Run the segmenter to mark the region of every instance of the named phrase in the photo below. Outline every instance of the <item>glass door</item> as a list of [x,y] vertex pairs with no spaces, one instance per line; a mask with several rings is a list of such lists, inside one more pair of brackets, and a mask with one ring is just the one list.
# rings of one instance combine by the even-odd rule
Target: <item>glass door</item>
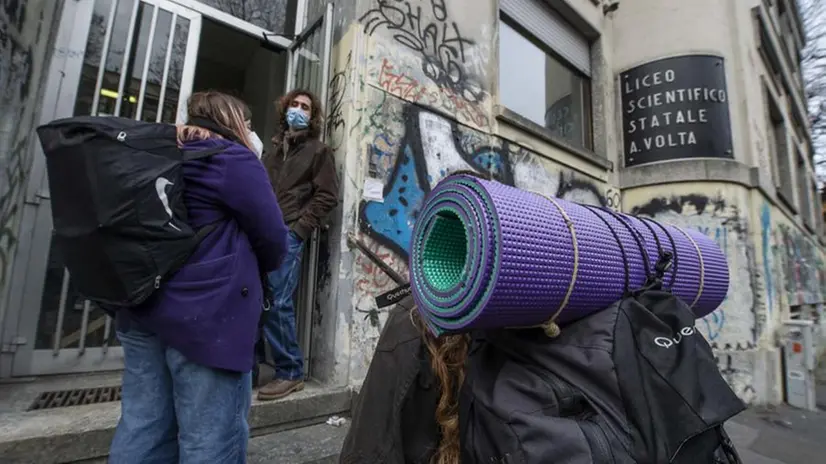
[[[333,5],[328,3],[323,13],[312,21],[298,36],[289,49],[288,72],[286,83],[286,91],[299,88],[313,92],[326,105],[328,98],[328,87],[332,41],[333,13]],[[311,236],[304,252],[302,273],[296,309],[297,314],[299,342],[304,356],[307,376],[311,375],[312,318],[315,302],[319,248],[319,231],[315,230]]]
[[[49,90],[44,99],[44,121],[76,115],[118,116],[151,122],[178,123],[186,119],[186,102],[191,92],[201,28],[201,14],[167,0],[78,0],[66,4],[58,34],[71,44],[69,48],[57,46],[51,65]],[[97,305],[79,296],[73,287],[71,277],[50,247],[52,223],[48,188],[43,158],[40,154],[33,174],[41,177],[39,188],[27,206],[35,207],[32,242],[19,326],[26,342],[15,353],[12,375],[39,375],[121,369],[122,351],[114,335],[113,322]]]

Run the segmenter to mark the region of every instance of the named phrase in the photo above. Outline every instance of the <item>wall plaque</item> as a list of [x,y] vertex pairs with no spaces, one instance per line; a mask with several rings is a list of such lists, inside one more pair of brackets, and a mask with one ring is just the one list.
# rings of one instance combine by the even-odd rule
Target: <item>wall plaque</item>
[[627,167],[668,160],[705,157],[722,158],[733,158],[731,127],[723,58],[709,55],[686,55],[649,62],[620,74],[620,83],[624,147],[624,163]]

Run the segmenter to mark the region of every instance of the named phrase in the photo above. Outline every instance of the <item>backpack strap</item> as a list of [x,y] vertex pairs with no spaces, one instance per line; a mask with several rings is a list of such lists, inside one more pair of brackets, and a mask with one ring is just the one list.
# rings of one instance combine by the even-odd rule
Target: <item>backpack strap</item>
[[193,150],[186,150],[182,149],[183,155],[183,161],[190,161],[194,160],[203,159],[223,152],[223,148],[215,148],[217,149],[203,150],[199,151]]
[[722,425],[717,427],[717,431],[720,441],[721,450],[728,461],[728,464],[743,464],[743,462],[735,448],[733,443],[728,435],[725,431]]

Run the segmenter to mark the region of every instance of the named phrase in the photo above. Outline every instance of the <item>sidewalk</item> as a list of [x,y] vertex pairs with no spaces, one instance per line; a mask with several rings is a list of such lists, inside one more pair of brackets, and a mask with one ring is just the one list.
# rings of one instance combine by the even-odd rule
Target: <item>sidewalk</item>
[[785,405],[780,405],[773,407],[751,408],[737,416],[726,425],[726,429],[734,442],[745,464],[797,464],[825,462],[826,450],[826,358],[820,364],[818,372],[817,401],[821,410],[816,412],[804,411]]
[[727,424],[726,428],[745,464],[798,464],[822,462],[826,453],[826,412],[808,412],[795,409],[785,405],[767,409],[752,408],[740,414]]

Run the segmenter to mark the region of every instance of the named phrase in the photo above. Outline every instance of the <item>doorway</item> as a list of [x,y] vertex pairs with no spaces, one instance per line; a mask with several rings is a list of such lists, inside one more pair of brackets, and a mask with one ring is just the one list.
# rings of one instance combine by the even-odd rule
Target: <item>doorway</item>
[[[64,3],[42,106],[41,124],[64,117],[87,115],[110,115],[161,123],[183,123],[186,119],[186,101],[193,90],[217,89],[232,93],[248,102],[253,112],[253,126],[265,143],[271,138],[275,122],[274,100],[288,87],[299,84],[326,99],[332,29],[332,5],[292,41],[195,0],[76,0]],[[71,278],[51,246],[52,218],[44,156],[35,141],[35,156],[22,213],[21,228],[27,236],[18,247],[20,284],[11,288],[9,310],[0,327],[1,356],[10,355],[11,363],[0,362],[0,377],[73,373],[122,369],[122,353],[114,333],[113,322],[105,313],[75,291]],[[301,287],[297,303],[300,341],[308,368],[312,309],[314,305],[315,265],[318,253],[318,232],[309,243]]]
[[[192,91],[215,90],[238,97],[250,106],[252,114],[252,126],[268,150],[275,131],[277,118],[275,101],[290,87],[300,87],[314,92],[322,101],[326,101],[327,86],[321,83],[328,81],[329,57],[329,30],[323,27],[326,17],[332,14],[330,7],[328,12],[320,16],[308,26],[293,46],[286,50],[278,50],[256,37],[207,18],[203,18]],[[315,297],[319,247],[319,234],[316,230],[307,241],[302,262],[301,278],[294,297],[296,312],[297,334],[304,360],[306,377],[311,376],[312,316],[316,301]]]
[[212,20],[204,18],[202,26],[193,85],[193,92],[209,90],[214,90],[234,95],[248,104],[252,112],[252,126],[264,143],[265,150],[274,133],[276,115],[274,102],[285,90],[288,55],[285,51],[278,51],[265,44],[261,40]]

